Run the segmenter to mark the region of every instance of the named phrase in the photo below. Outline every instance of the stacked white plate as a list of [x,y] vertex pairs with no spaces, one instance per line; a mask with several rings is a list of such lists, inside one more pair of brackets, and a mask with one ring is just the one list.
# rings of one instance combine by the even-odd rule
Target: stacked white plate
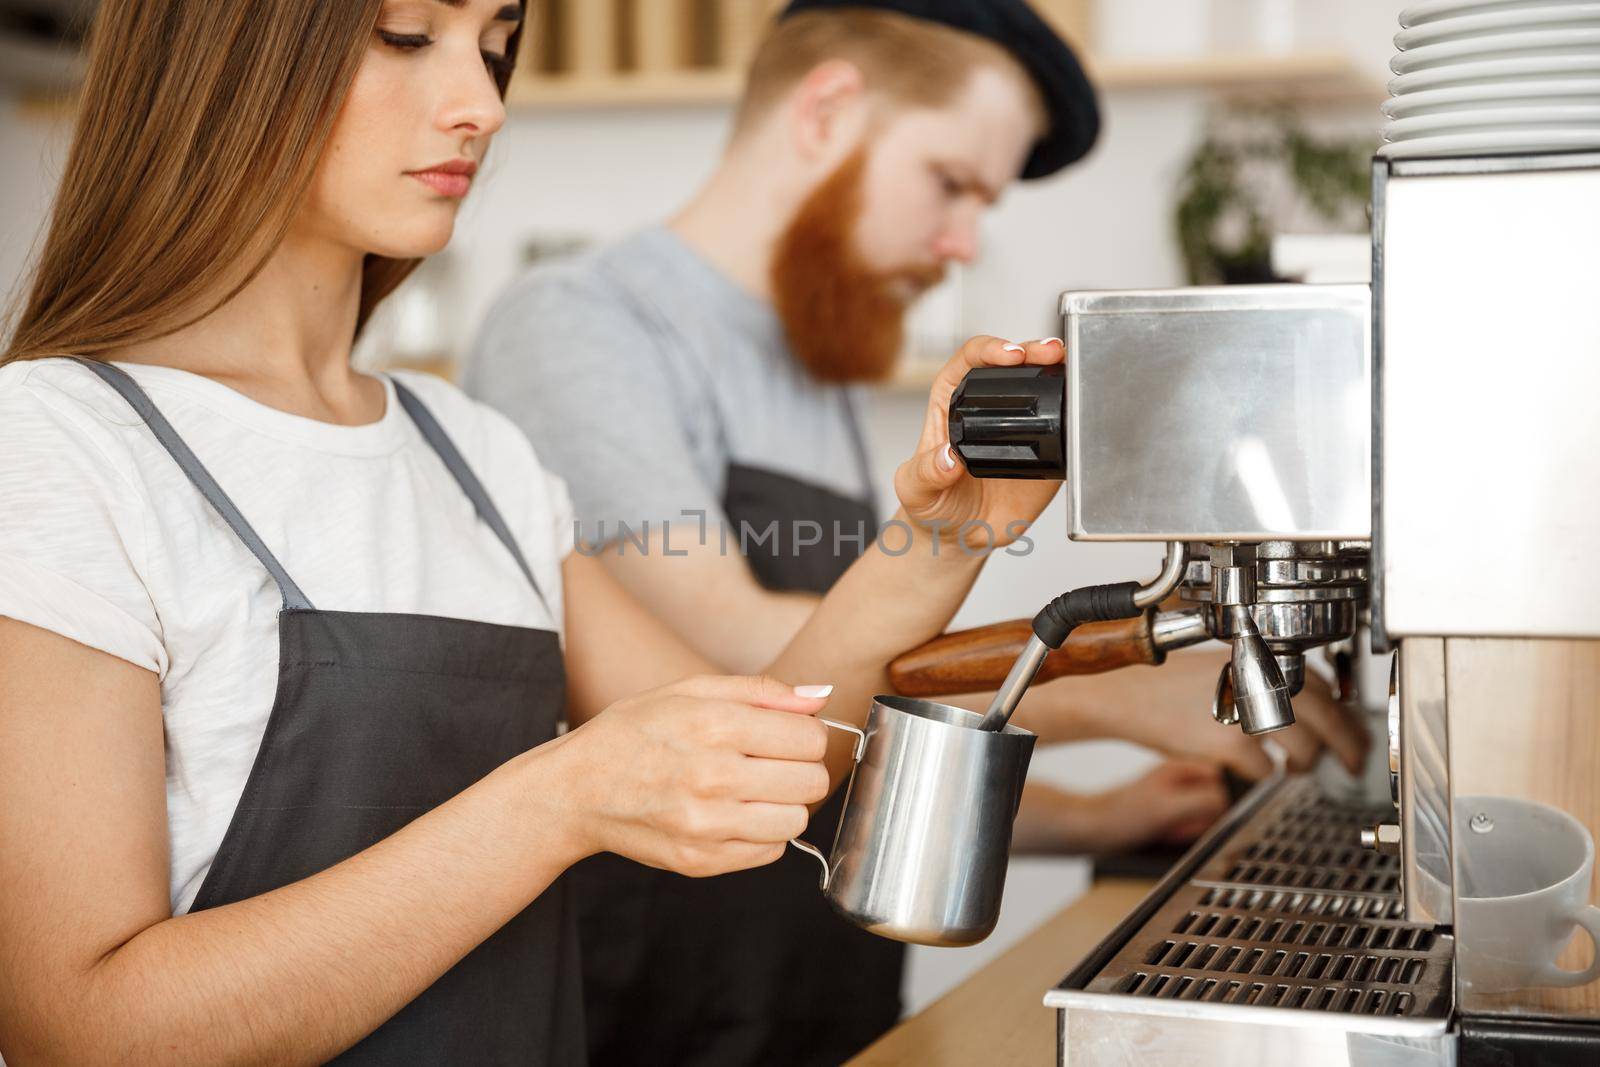
[[1413,5],[1400,13],[1402,29],[1395,42],[1400,51],[1390,65],[1397,77],[1390,82],[1382,154],[1390,158],[1542,152],[1600,148],[1600,0],[1434,0]]

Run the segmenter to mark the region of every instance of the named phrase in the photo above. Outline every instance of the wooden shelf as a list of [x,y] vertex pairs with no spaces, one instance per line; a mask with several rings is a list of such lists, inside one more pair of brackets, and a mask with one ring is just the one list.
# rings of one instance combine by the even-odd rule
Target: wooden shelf
[[742,77],[732,72],[720,70],[690,70],[681,72],[646,74],[619,74],[612,76],[526,76],[513,81],[506,96],[509,108],[547,109],[627,107],[657,107],[732,104],[742,91]]
[[[1183,60],[1114,60],[1092,65],[1092,78],[1106,92],[1207,90],[1223,95],[1311,103],[1379,103],[1385,96],[1383,85],[1361,71],[1349,58],[1335,53],[1311,53],[1282,56],[1222,56]],[[726,106],[736,101],[743,88],[743,74],[714,68],[661,73],[600,76],[543,76],[521,73],[510,85],[507,105],[514,111],[578,109]],[[71,93],[30,94],[33,110],[70,109]]]
[[[1362,72],[1350,58],[1335,52],[1262,56],[1223,56],[1166,60],[1113,60],[1091,65],[1093,80],[1105,91],[1209,90],[1223,94],[1313,103],[1381,101],[1384,86]],[[742,75],[732,71],[709,69],[653,74],[619,74],[612,76],[523,76],[512,84],[507,100],[512,109],[547,109],[724,105],[735,101],[742,89]]]
[[1343,54],[1314,52],[1279,55],[1219,55],[1180,60],[1117,60],[1091,66],[1091,76],[1106,90],[1206,89],[1225,93],[1248,92],[1279,98],[1301,99],[1313,102],[1330,99],[1383,99],[1385,86],[1362,71],[1351,58]]

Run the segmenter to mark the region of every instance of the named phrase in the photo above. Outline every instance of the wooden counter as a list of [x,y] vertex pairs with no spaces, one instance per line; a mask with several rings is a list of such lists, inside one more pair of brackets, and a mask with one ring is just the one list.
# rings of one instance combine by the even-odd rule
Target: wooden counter
[[1154,885],[1152,881],[1109,879],[1097,882],[1086,895],[1024,937],[1014,947],[921,1012],[905,1020],[849,1062],[849,1067],[969,1067],[978,1063],[990,1067],[1049,1067],[1056,1060],[1056,1013],[1043,1005],[1043,996],[1143,898]]

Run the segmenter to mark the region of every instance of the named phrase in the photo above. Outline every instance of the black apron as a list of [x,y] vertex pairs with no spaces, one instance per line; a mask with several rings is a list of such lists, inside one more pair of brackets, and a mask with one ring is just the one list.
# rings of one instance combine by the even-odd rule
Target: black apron
[[[199,911],[263,894],[333,866],[381,840],[473,784],[509,759],[555,737],[562,714],[565,679],[558,638],[550,631],[417,615],[317,611],[134,380],[109,364],[82,361],[126,398],[196,486],[278,583],[285,602],[279,617],[280,663],[275,701],[247,784],[192,910]],[[340,1064],[582,1064],[585,1060],[576,930],[564,877],[371,1034],[335,1059]],[[393,384],[401,404],[539,596],[526,561],[482,487],[433,417],[398,381]]]
[[[584,989],[591,1061],[596,1067],[648,1067],[686,1064],[704,1067],[836,1067],[893,1026],[899,1017],[904,945],[867,933],[836,915],[821,893],[816,860],[789,848],[773,865],[708,879],[689,879],[606,854],[587,859],[573,870],[583,948]],[[736,546],[741,522],[749,532],[746,558],[762,585],[771,590],[825,593],[874,537],[878,523],[873,505],[771,470],[730,463],[722,504]],[[828,854],[844,804],[842,787],[814,815],[804,838]],[[864,449],[852,411],[846,413],[865,484],[871,484]],[[820,524],[820,544],[811,526],[794,533],[795,522]],[[836,522],[842,551],[835,553]],[[764,537],[775,521],[776,537]]]

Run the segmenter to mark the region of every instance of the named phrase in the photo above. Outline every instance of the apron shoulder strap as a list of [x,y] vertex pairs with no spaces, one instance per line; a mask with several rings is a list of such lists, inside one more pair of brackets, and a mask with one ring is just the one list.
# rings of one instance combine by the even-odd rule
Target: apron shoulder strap
[[873,512],[873,524],[877,523],[877,510],[875,486],[869,451],[861,424],[861,419],[856,396],[848,386],[841,390],[844,418],[851,441],[851,445],[864,493],[863,501]]
[[173,458],[183,473],[268,572],[280,589],[284,610],[314,610],[310,602],[199,459],[191,450],[142,389],[126,372],[108,363],[74,357],[80,363],[101,378],[121,395],[146,424],[160,443]]
[[391,374],[390,379],[400,403],[471,502],[476,513],[508,551],[547,611],[551,610],[524,556],[498,510],[477,477],[438,421],[416,395]]

